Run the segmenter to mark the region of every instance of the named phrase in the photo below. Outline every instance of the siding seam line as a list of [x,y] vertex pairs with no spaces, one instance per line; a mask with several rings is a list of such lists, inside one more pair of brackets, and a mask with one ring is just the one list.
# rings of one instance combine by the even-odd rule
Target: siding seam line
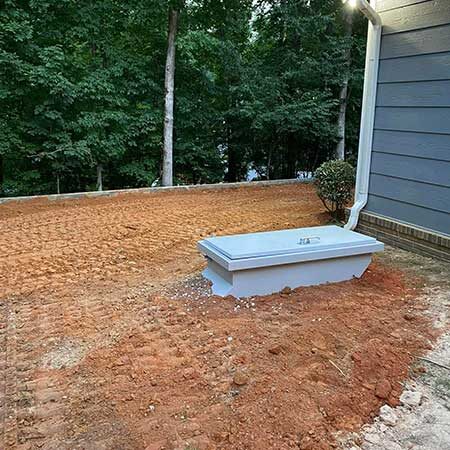
[[377,11],[378,13],[382,13],[390,11],[398,10],[409,7],[425,3],[432,1],[433,0],[421,0],[423,1],[418,1],[418,2],[407,5],[403,5],[389,8],[378,10]]
[[374,171],[371,171],[371,174],[376,174],[374,175],[382,176],[393,179],[397,179],[409,181],[421,184],[424,184],[434,186],[442,187],[448,189],[450,189],[450,185],[447,185],[441,184],[425,181],[409,178],[399,176],[391,175],[387,175],[387,174]]
[[396,35],[423,30],[434,29],[440,27],[448,27],[450,24],[448,23],[442,23],[444,24],[430,25],[425,25],[421,27],[417,28],[414,28],[406,30],[395,31],[391,32],[383,33],[382,36],[391,36]]
[[380,198],[385,199],[399,203],[401,203],[419,208],[424,209],[449,215],[450,211],[441,210],[434,208],[429,207],[401,200],[395,199],[396,198],[387,197],[382,195],[369,192],[369,195]]
[[437,158],[421,156],[409,155],[400,153],[396,153],[392,151],[378,150],[377,151],[374,147],[372,150],[374,154],[375,153],[387,154],[399,156],[413,158],[418,159],[422,159],[435,161],[446,162],[450,163],[450,159],[446,160],[446,159]]
[[416,80],[395,81],[386,81],[378,82],[378,84],[386,85],[393,84],[401,84],[424,83],[441,82],[450,81],[450,75],[448,78],[436,79]]
[[386,61],[396,59],[400,59],[414,57],[429,55],[437,55],[445,53],[449,53],[449,50],[442,50],[444,51],[427,52],[421,53],[417,53],[405,55],[386,57],[380,58],[380,62],[382,61]]
[[399,133],[412,133],[425,134],[436,135],[447,136],[450,134],[448,133],[441,133],[433,132],[419,131],[401,130],[395,130],[388,129],[376,128],[376,130],[385,131],[393,131]]
[[436,106],[438,105],[428,106],[420,105],[420,106],[400,105],[379,104],[377,104],[376,107],[390,108],[395,109],[401,108],[406,109],[406,108],[411,109],[419,108],[424,109],[450,109],[450,104],[442,106],[442,105]]
[[387,131],[404,132],[422,134],[439,135],[446,136],[450,136],[450,131],[449,133],[435,132],[426,131],[410,130],[406,130],[391,128],[374,128],[374,131]]

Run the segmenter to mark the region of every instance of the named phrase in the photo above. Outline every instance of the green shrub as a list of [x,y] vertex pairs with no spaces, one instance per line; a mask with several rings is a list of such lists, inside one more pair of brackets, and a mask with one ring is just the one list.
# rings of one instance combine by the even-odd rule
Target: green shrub
[[325,206],[331,213],[334,218],[338,219],[342,219],[344,215],[344,209],[346,205],[352,198],[352,193],[355,181],[355,172],[353,167],[347,162],[339,160],[332,160],[324,163],[315,171],[315,183],[318,195]]

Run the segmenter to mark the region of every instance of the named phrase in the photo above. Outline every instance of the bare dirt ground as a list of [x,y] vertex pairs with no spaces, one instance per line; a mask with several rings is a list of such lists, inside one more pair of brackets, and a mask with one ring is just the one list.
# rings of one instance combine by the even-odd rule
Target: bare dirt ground
[[175,192],[50,203],[42,201],[0,205],[0,449],[145,449],[149,450],[264,449],[329,449],[335,447],[340,434],[355,431],[376,416],[382,404],[396,406],[413,359],[428,350],[438,333],[431,325],[430,307],[423,297],[425,279],[396,265],[395,261],[375,260],[362,279],[333,285],[298,289],[281,294],[241,300],[215,298],[198,275],[203,263],[194,246],[201,236],[317,225],[328,219],[309,184],[213,191]]
[[167,263],[177,272],[189,273],[202,262],[195,246],[196,241],[206,235],[277,229],[316,225],[327,219],[311,185],[288,185],[269,187],[179,192],[164,192],[157,194],[122,195],[115,197],[49,202],[44,200],[0,205],[0,246],[2,253],[0,260],[0,298],[14,294],[27,295],[41,291],[60,290],[70,293],[70,285],[82,283],[89,285],[98,281],[122,281],[126,278],[151,279],[159,280],[164,274],[173,279],[173,273],[167,273]]

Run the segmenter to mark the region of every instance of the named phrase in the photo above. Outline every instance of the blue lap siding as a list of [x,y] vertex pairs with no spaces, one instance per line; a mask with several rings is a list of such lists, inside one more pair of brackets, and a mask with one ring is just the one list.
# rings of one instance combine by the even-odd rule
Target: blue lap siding
[[397,221],[407,223],[450,236],[450,0],[378,0],[377,8],[383,20],[383,32],[380,56],[380,63],[368,204],[365,211],[388,217]]

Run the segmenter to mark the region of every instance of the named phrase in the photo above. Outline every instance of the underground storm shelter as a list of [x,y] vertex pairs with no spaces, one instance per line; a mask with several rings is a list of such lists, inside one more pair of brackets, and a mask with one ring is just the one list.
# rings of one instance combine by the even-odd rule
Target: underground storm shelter
[[244,297],[256,295],[265,295],[277,292],[288,286],[292,288],[348,280],[362,275],[371,261],[372,253],[384,250],[384,244],[371,237],[335,226],[321,226],[315,227],[207,238],[198,243],[199,250],[206,257],[208,265],[203,274],[212,284],[213,293],[222,296],[232,295],[236,297]]

